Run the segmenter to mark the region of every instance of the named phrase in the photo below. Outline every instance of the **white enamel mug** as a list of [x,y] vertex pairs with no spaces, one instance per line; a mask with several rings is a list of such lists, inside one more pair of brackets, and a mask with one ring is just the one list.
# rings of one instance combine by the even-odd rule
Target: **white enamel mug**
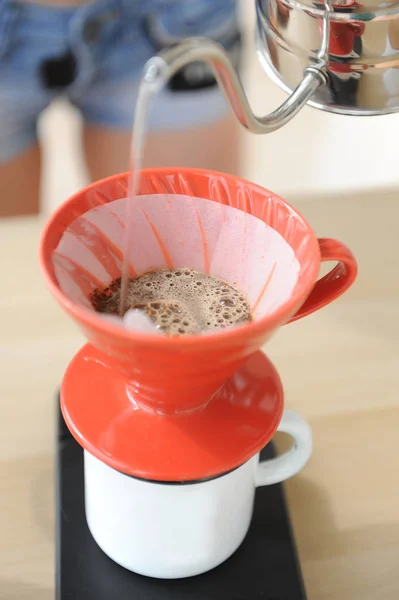
[[298,473],[309,459],[312,449],[312,437],[309,425],[297,413],[286,410],[277,431],[288,433],[294,440],[292,448],[279,457],[259,462],[259,454],[234,470],[209,479],[192,482],[156,482],[135,478],[115,470],[84,450],[86,516],[89,528],[98,545],[112,559],[123,567],[142,575],[165,579],[182,578],[198,575],[214,568],[223,562],[233,554],[245,538],[251,521],[256,487],[281,482]]

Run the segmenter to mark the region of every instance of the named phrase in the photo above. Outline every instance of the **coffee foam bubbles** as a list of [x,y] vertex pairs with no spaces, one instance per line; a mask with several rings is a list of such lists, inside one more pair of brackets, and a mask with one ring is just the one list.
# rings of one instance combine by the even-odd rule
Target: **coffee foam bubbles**
[[[172,335],[186,335],[212,332],[245,323],[251,320],[250,306],[244,294],[217,278],[191,269],[177,269],[175,270],[161,270],[147,273],[138,278],[129,280],[127,299],[128,313],[139,312],[151,320],[152,332],[155,324],[157,331]],[[99,312],[117,315],[119,310],[119,302],[120,282],[115,281],[106,291],[92,295],[93,307]],[[138,329],[133,322],[124,320],[124,325],[131,329]]]

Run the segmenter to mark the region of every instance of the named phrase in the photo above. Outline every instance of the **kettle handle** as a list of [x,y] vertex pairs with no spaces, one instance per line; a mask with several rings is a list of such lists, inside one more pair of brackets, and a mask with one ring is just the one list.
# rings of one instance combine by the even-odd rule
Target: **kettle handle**
[[337,261],[338,263],[330,272],[318,280],[303,305],[288,322],[289,323],[302,318],[316,311],[330,303],[340,296],[352,285],[356,278],[357,274],[357,263],[355,257],[347,246],[337,240],[324,238],[319,238],[319,243],[321,255],[321,262],[332,261]]

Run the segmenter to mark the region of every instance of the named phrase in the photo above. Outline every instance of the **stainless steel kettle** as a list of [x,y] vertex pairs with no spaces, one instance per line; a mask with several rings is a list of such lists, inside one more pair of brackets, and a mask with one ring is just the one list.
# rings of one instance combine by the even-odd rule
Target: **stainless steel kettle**
[[189,62],[205,61],[210,65],[235,114],[244,127],[254,133],[268,133],[281,127],[295,115],[306,103],[327,111],[349,115],[380,115],[399,111],[399,1],[363,0],[362,5],[356,0],[338,0],[332,5],[329,0],[316,1],[308,0],[256,0],[257,16],[256,40],[258,56],[264,69],[275,82],[290,94],[285,102],[269,115],[261,117],[254,115],[249,103],[240,79],[223,48],[213,41],[203,38],[190,38],[154,57],[146,64],[144,76],[146,80],[152,80],[161,69],[168,78]]

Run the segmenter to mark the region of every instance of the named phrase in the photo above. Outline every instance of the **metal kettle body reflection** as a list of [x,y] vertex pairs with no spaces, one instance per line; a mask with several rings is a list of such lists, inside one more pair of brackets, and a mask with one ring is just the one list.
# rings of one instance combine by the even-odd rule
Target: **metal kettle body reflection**
[[255,116],[250,106],[241,82],[225,51],[216,43],[206,39],[190,38],[163,52],[148,62],[145,68],[145,77],[151,79],[161,72],[163,76],[170,77],[190,62],[205,62],[209,64],[239,121],[250,132],[260,134],[269,133],[283,126],[307,103],[323,110],[348,115],[380,115],[399,111],[399,2],[383,2],[377,3],[373,0],[343,0],[333,3],[327,0],[321,3],[314,3],[309,0],[256,0],[257,16],[256,40],[259,59],[266,72],[276,83],[290,94],[283,104],[267,116]]

